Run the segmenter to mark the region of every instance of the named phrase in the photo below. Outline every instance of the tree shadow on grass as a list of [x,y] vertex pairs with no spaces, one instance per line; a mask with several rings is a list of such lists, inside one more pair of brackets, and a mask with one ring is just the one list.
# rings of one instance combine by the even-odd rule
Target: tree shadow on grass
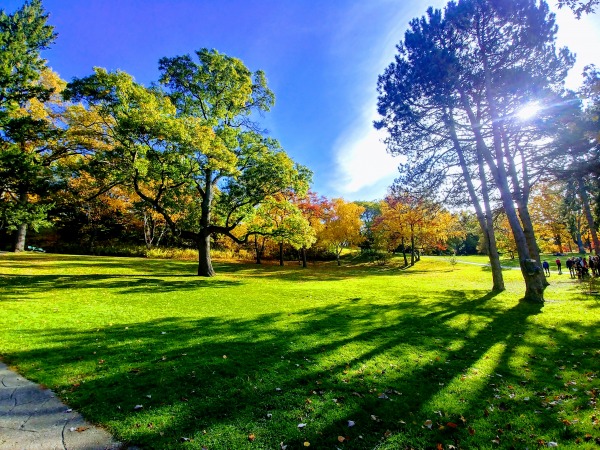
[[[292,313],[268,313],[248,319],[225,319],[218,317],[195,319],[173,317],[85,330],[64,328],[42,331],[24,326],[22,332],[30,334],[40,343],[35,349],[12,352],[5,358],[25,370],[27,376],[49,385],[90,420],[108,426],[120,439],[149,448],[175,448],[179,445],[198,448],[278,448],[280,441],[298,449],[306,439],[314,449],[341,446],[337,436],[344,437],[343,448],[434,448],[438,442],[461,444],[465,448],[481,446],[498,429],[490,423],[503,424],[503,417],[515,410],[522,421],[503,433],[503,442],[536,441],[523,431],[533,424],[548,433],[562,433],[557,410],[544,410],[544,424],[534,410],[542,407],[537,402],[525,403],[521,397],[511,398],[508,384],[536,390],[559,389],[564,380],[548,386],[547,360],[562,354],[580,335],[594,331],[575,323],[563,324],[560,330],[543,329],[533,319],[540,308],[522,303],[500,307],[488,292],[450,290],[427,302],[408,294],[395,304],[372,304],[351,298],[335,306],[305,308]],[[555,345],[541,352],[535,340],[536,333],[550,334]],[[513,360],[522,352],[530,352],[532,361],[527,368],[515,367]],[[421,425],[429,418],[435,426],[430,430]],[[468,426],[478,427],[476,436],[470,435]],[[180,445],[182,436],[194,440]],[[447,422],[458,424],[449,431]],[[349,429],[347,420],[357,423]],[[299,430],[298,423],[308,424]]]
[[0,302],[26,300],[41,292],[53,290],[59,296],[61,290],[103,289],[110,290],[126,295],[130,294],[151,292],[156,293],[190,291],[207,288],[222,288],[241,285],[241,281],[200,278],[192,275],[172,275],[162,274],[142,276],[136,275],[111,275],[107,274],[81,275],[28,275],[4,276],[0,278],[0,289],[3,293]]

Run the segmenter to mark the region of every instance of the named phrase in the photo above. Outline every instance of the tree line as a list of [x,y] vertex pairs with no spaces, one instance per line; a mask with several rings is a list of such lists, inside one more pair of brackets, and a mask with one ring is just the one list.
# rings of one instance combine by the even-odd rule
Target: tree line
[[[518,255],[526,287],[525,299],[541,303],[547,282],[540,268],[540,251],[592,248],[598,253],[599,156],[600,73],[593,65],[585,69],[583,86],[577,93],[564,88],[564,80],[575,58],[568,50],[555,48],[556,25],[546,3],[529,0],[460,0],[411,21],[394,60],[378,80],[378,128],[386,130],[388,151],[403,156],[398,178],[381,202],[347,202],[342,199],[327,199],[309,191],[312,174],[308,168],[294,162],[277,141],[263,130],[255,118],[272,107],[275,98],[262,71],[251,72],[239,59],[207,49],[159,60],[160,78],[149,87],[137,83],[131,74],[97,68],[88,76],[64,82],[40,55],[57,39],[40,0],[30,0],[12,14],[0,12],[0,245],[19,251],[26,249],[27,230],[36,232],[36,241],[57,250],[93,251],[106,243],[143,243],[147,249],[162,245],[194,246],[198,253],[198,275],[213,276],[211,246],[251,249],[260,264],[266,252],[277,252],[282,265],[285,251],[295,250],[305,266],[308,253],[329,252],[339,262],[345,248],[358,245],[378,254],[401,251],[405,265],[413,265],[422,251],[482,252],[489,255],[494,291],[505,289],[499,259],[501,251]],[[560,3],[581,14],[594,10],[597,1]]]

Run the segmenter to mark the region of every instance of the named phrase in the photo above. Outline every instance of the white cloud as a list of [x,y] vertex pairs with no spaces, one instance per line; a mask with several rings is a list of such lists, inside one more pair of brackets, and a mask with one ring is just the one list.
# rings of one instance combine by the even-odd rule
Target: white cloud
[[[331,182],[330,189],[339,195],[349,199],[369,199],[382,198],[397,175],[397,167],[400,160],[391,156],[386,152],[385,145],[381,142],[385,135],[373,128],[372,123],[376,116],[375,112],[376,98],[374,94],[374,80],[392,60],[396,51],[395,46],[402,38],[410,19],[425,14],[422,4],[405,4],[398,8],[397,3],[382,0],[374,5],[367,2],[371,7],[387,7],[395,13],[390,14],[387,23],[381,25],[381,35],[379,43],[357,69],[361,72],[362,84],[355,86],[355,106],[361,116],[343,129],[333,147],[336,165],[335,182]],[[580,20],[576,20],[570,10],[566,8],[557,12],[557,22],[559,26],[558,39],[559,46],[568,46],[570,50],[577,54],[577,63],[567,79],[567,86],[575,90],[582,82],[581,72],[584,66],[593,63],[600,64],[600,50],[597,44],[600,40],[600,16],[597,14],[585,16]],[[348,20],[340,29],[337,41],[340,45],[342,53],[356,51],[352,45],[344,47],[342,42],[357,43],[348,37],[356,34],[361,22],[360,17],[368,15],[369,8],[362,6],[356,8],[349,13]],[[444,8],[446,0],[432,0],[433,6],[437,8]]]
[[330,188],[337,191],[340,195],[348,199],[355,199],[370,200],[376,198],[381,198],[398,173],[397,168],[399,160],[387,153],[385,145],[381,140],[386,136],[383,132],[373,129],[372,120],[359,119],[347,130],[348,134],[342,135],[334,145],[334,150],[338,174],[335,178],[336,182]]
[[576,54],[576,64],[570,72],[566,82],[567,87],[571,89],[577,89],[582,83],[583,79],[581,75],[584,67],[590,64],[600,65],[600,48],[598,44],[600,41],[600,13],[588,15],[583,15],[581,19],[577,20],[571,10],[567,8],[556,11],[556,21],[559,27],[557,37],[558,47],[567,46],[570,50]]
[[[355,68],[356,74],[350,95],[354,98],[354,110],[347,113],[358,117],[341,131],[334,145],[333,150],[336,167],[335,182],[331,182],[330,189],[350,200],[369,200],[383,198],[388,188],[398,175],[398,167],[400,160],[389,155],[383,142],[386,132],[374,130],[372,123],[378,118],[376,111],[377,95],[375,91],[377,78],[393,60],[396,50],[396,46],[402,38],[410,20],[425,13],[426,7],[420,2],[408,2],[400,4],[394,0],[380,0],[360,3],[349,11],[345,22],[339,26],[335,47],[342,58],[351,58],[364,43],[356,39],[367,39],[361,32],[366,21],[377,21],[379,30],[377,37],[369,42],[367,53],[361,55],[360,61]],[[445,5],[445,0],[432,0],[434,8]]]

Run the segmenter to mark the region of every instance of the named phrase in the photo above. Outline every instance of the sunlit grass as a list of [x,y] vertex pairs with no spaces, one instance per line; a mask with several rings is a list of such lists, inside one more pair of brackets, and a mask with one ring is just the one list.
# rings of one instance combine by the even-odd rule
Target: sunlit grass
[[385,266],[320,264],[303,269],[294,264],[283,267],[246,264],[216,264],[217,278],[196,278],[194,262],[119,258],[3,254],[0,258],[0,355],[24,375],[55,390],[71,406],[82,411],[87,418],[108,428],[118,439],[147,448],[280,448],[281,441],[291,448],[352,448],[449,448],[534,448],[552,441],[564,448],[591,448],[600,436],[595,403],[598,389],[600,300],[581,294],[580,286],[567,276],[552,284],[546,292],[547,304],[541,309],[518,302],[524,291],[519,271],[504,271],[508,291],[492,296],[489,268],[467,265],[452,266],[443,258],[425,258],[411,269],[401,270],[397,261]]

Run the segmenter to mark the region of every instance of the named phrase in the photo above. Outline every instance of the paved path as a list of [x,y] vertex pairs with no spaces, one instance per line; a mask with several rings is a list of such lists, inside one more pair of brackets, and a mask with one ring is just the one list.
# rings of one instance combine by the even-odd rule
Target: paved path
[[81,415],[71,410],[55,397],[54,393],[27,380],[11,370],[4,364],[0,362],[0,450],[92,450],[121,449],[121,444],[115,441],[106,431],[85,422]]

